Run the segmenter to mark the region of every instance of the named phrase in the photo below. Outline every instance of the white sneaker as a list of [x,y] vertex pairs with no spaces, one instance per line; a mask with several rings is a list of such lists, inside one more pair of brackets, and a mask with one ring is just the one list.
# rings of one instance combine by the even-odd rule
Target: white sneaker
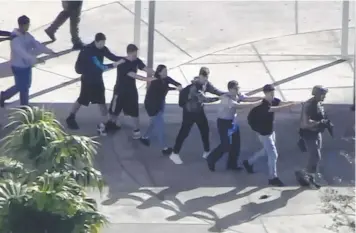
[[174,163],[178,165],[183,164],[183,162],[180,157],[179,154],[172,153],[169,157]]
[[210,152],[204,152],[202,157],[205,159],[207,159],[210,154]]
[[141,137],[141,135],[140,130],[133,130],[133,133],[132,138],[135,139],[140,139]]
[[101,123],[97,125],[97,131],[100,136],[107,136],[106,127],[104,123]]

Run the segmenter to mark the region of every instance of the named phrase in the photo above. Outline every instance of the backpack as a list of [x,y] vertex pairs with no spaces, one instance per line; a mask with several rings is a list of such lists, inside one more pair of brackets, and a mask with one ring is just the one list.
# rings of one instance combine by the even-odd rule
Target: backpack
[[258,132],[258,128],[257,130],[258,124],[257,111],[259,106],[255,106],[257,107],[252,108],[249,113],[247,117],[248,123],[252,130]]
[[180,91],[179,96],[179,107],[183,108],[188,101],[189,94],[190,90],[190,88],[192,84],[191,84],[187,86]]
[[83,73],[85,69],[85,51],[82,49],[79,53],[77,60],[75,64],[75,69],[76,73],[80,74],[84,74]]

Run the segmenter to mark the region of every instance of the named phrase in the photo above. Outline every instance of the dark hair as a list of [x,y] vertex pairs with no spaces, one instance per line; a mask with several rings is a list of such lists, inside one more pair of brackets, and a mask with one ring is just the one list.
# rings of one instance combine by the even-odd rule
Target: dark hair
[[160,74],[163,69],[166,69],[166,66],[162,64],[161,64],[157,66],[154,76],[155,77],[160,79],[161,78]]
[[209,69],[206,67],[201,67],[199,73],[199,75],[205,76],[205,77],[209,75]]
[[126,48],[127,53],[130,53],[138,51],[138,47],[137,46],[133,44],[130,44],[127,46],[127,50]]
[[227,87],[228,89],[232,89],[238,87],[238,82],[234,80],[230,81],[229,80]]
[[20,26],[25,25],[30,23],[30,19],[25,15],[23,15],[19,17],[17,21],[18,21],[18,25]]
[[271,84],[266,84],[263,88],[263,92],[266,93],[271,92],[275,90],[275,87]]
[[106,36],[102,33],[97,33],[95,36],[95,41],[97,42],[101,41],[106,40]]

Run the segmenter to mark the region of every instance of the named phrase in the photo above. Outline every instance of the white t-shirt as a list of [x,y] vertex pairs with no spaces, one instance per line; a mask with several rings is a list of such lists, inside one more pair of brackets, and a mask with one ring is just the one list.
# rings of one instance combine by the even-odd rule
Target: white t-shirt
[[237,122],[237,113],[236,115],[237,107],[238,103],[244,99],[245,97],[245,95],[241,94],[237,95],[235,98],[226,94],[227,95],[222,96],[219,104],[218,113],[218,118],[223,119],[230,120],[234,120],[234,122]]

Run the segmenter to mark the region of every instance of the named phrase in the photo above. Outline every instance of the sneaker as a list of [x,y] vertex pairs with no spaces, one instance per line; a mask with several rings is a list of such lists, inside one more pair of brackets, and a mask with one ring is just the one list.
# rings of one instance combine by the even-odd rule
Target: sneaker
[[205,159],[207,159],[210,154],[209,150],[207,153],[206,151],[204,152],[202,157]]
[[296,170],[295,175],[297,182],[301,185],[299,186],[305,187],[309,186],[309,180],[308,176],[307,176],[301,171],[297,171]]
[[173,151],[172,148],[165,148],[162,150],[162,154],[165,156],[167,156],[173,153],[171,152]]
[[86,45],[84,43],[80,42],[76,43],[74,43],[72,49],[73,50],[80,50]]
[[48,28],[44,30],[47,35],[51,40],[52,42],[56,41],[56,39],[55,35],[52,31],[48,30],[50,29]]
[[284,186],[284,183],[277,177],[276,177],[272,179],[269,179],[268,184],[273,186],[282,187]]
[[107,136],[106,127],[104,123],[101,123],[97,125],[97,131],[100,136]]
[[173,153],[168,157],[174,162],[172,163],[174,163],[178,165],[183,164],[183,162],[180,157],[179,154]]
[[135,139],[140,139],[141,138],[141,134],[139,129],[135,129],[137,130],[133,130],[133,133],[132,138]]
[[139,139],[142,144],[146,146],[150,146],[150,142],[149,138],[140,137],[142,138]]
[[3,92],[0,92],[0,107],[3,108],[4,108],[5,104],[5,100],[3,96]]
[[314,177],[310,176],[309,177],[309,187],[317,189],[320,189],[321,188],[321,184],[317,182],[316,181]]
[[253,165],[250,165],[248,161],[249,160],[244,160],[243,163],[243,165],[245,169],[248,173],[254,173],[253,169]]
[[109,131],[116,131],[121,129],[121,127],[114,122],[112,121],[108,121],[105,125],[107,133]]
[[66,120],[67,125],[69,129],[76,130],[80,129],[79,128],[79,126],[76,121],[74,117],[68,117]]

